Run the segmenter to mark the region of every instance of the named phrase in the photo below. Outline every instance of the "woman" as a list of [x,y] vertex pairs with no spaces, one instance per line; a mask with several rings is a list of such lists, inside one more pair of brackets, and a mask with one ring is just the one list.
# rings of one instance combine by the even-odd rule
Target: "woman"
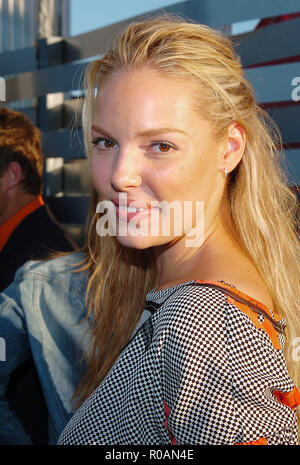
[[[89,284],[89,302],[97,309],[89,371],[77,390],[78,406],[85,400],[60,436],[59,444],[297,444],[296,407],[299,403],[299,394],[287,371],[284,354],[287,358],[289,373],[298,382],[297,363],[291,355],[292,342],[299,333],[299,266],[300,248],[296,232],[297,202],[280,168],[276,146],[267,130],[267,116],[255,102],[250,84],[245,80],[240,62],[227,38],[205,26],[185,22],[176,18],[159,17],[130,25],[113,48],[103,58],[92,63],[87,70],[87,94],[83,117],[85,141],[95,188],[98,220],[91,228],[90,254],[84,267],[93,271]],[[153,313],[129,343],[129,336],[144,308]],[[284,349],[284,327],[287,319],[288,340]],[[171,216],[169,207],[175,202],[177,206]],[[163,228],[169,220],[170,229]]]
[[[23,445],[36,444],[38,440],[36,435],[30,433],[21,422],[22,419],[11,406],[8,400],[8,395],[12,374],[23,366],[24,362],[32,358],[39,380],[47,409],[45,413],[48,438],[45,442],[55,445],[60,434],[74,413],[73,394],[76,387],[86,370],[86,357],[89,347],[89,335],[93,322],[93,316],[85,318],[87,312],[85,295],[89,279],[88,270],[79,272],[77,264],[84,259],[83,252],[54,252],[45,260],[30,260],[17,270],[13,281],[0,295],[0,445]],[[31,385],[31,391],[22,393],[29,413],[34,401],[35,415],[28,417],[26,422],[39,428],[40,434],[44,432],[41,421],[41,414],[37,406],[36,392]],[[149,312],[145,310],[135,330],[149,317]],[[94,208],[92,195],[90,205]],[[90,210],[87,222],[90,223]]]

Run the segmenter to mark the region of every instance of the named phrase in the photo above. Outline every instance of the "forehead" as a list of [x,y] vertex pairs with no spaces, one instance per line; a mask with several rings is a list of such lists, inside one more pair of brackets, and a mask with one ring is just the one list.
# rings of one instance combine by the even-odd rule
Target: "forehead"
[[191,79],[176,78],[172,76],[164,74],[156,70],[149,68],[133,71],[127,70],[122,70],[114,73],[104,80],[99,88],[95,103],[95,112],[104,111],[110,107],[111,110],[133,109],[138,106],[140,110],[153,108],[154,106],[162,112],[164,107],[169,111],[176,109],[194,110],[195,97],[199,94],[199,84]]
[[132,83],[136,85],[140,82],[141,84],[146,85],[155,82],[155,86],[160,84],[163,88],[166,85],[173,85],[179,88],[195,89],[198,83],[196,78],[181,75],[177,75],[171,71],[164,71],[156,69],[148,65],[140,68],[124,68],[116,71],[104,78],[103,87],[113,85],[124,85]]

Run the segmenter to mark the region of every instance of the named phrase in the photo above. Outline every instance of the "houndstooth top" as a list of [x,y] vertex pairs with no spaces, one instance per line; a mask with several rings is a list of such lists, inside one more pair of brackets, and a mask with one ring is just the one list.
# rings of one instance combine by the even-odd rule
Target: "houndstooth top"
[[65,428],[59,439],[59,444],[112,445],[150,445],[173,444],[189,445],[254,444],[297,444],[297,430],[296,407],[300,402],[299,394],[288,374],[283,354],[284,342],[283,330],[286,322],[264,305],[223,281],[201,281],[182,283],[167,289],[158,291],[154,289],[146,295],[146,309],[152,314],[136,333],[123,351],[107,376],[97,389],[77,411]]

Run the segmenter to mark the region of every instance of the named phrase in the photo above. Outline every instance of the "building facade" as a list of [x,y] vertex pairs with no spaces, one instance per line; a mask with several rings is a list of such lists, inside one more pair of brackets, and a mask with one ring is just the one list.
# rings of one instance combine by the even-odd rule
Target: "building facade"
[[0,0],[0,53],[18,49],[34,45],[37,37],[59,36],[69,37],[70,26],[69,0]]

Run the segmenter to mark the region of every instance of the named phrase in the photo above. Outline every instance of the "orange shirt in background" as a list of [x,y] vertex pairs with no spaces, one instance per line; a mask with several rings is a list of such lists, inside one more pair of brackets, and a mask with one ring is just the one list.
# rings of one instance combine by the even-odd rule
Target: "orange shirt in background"
[[13,232],[23,219],[43,205],[44,205],[44,201],[41,195],[38,195],[34,200],[26,205],[20,210],[12,217],[0,227],[0,252],[1,252]]

